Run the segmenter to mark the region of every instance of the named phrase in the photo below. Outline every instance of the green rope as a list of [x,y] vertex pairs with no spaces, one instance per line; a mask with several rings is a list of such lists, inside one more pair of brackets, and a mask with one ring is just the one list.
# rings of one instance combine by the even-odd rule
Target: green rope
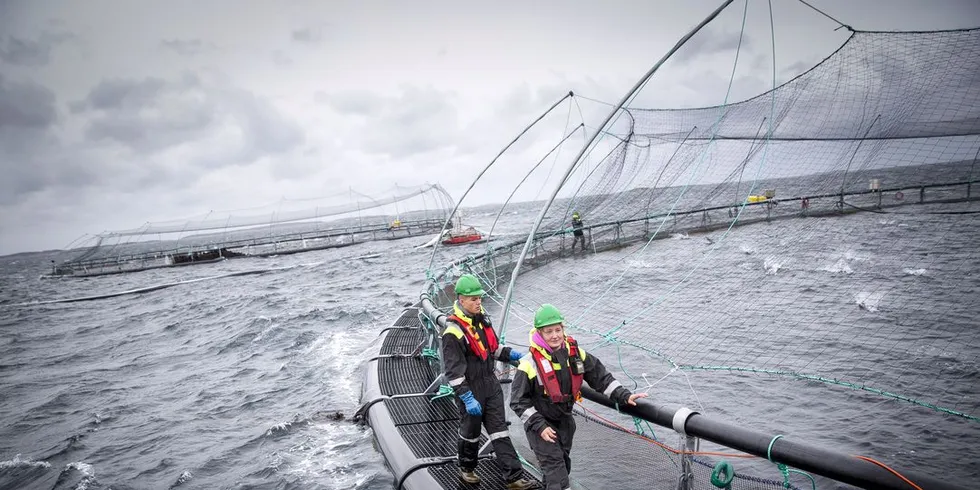
[[514,451],[517,453],[519,461],[524,465],[533,468],[537,469],[537,468],[522,456],[519,451]]
[[964,418],[976,422],[980,422],[980,417],[919,400],[911,397],[835,378],[829,378],[817,375],[811,375],[791,371],[729,366],[706,366],[684,365],[678,364],[664,353],[628,340],[621,339],[608,332],[602,332],[589,328],[579,327],[578,329],[603,338],[604,340],[600,345],[612,343],[621,344],[636,348],[665,362],[673,368],[692,371],[704,371],[721,370],[733,372],[744,372],[791,377],[804,380],[821,382],[863,391],[906,402],[943,413]]
[[633,382],[633,388],[634,390],[639,386],[637,382],[629,373],[623,365],[623,361],[620,348],[620,344],[617,344],[616,346],[619,365],[624,374]]
[[800,474],[809,478],[813,490],[816,490],[816,486],[815,481],[812,476],[805,472],[787,467],[787,465],[773,461],[771,454],[771,450],[776,440],[784,436],[780,434],[773,437],[768,446],[767,451],[767,459],[772,463],[776,464],[777,468],[781,473],[784,480],[782,485],[786,488],[791,488],[791,482],[790,484],[789,474],[792,473]]
[[453,388],[449,385],[443,384],[439,386],[439,387],[435,395],[429,399],[430,403],[435,400],[446,397],[455,395]]
[[714,467],[712,472],[710,481],[716,488],[730,489],[731,482],[733,481],[735,474],[733,466],[725,460],[720,460]]
[[641,419],[635,416],[632,417],[636,433],[640,435],[645,437],[645,433],[641,423]]
[[[814,478],[810,475],[805,472],[793,469],[788,469],[788,472],[796,473],[807,477],[810,481],[812,490],[816,490],[816,486]],[[786,478],[786,481],[788,481],[788,478]]]
[[679,366],[665,354],[648,347],[627,340],[623,340],[613,335],[606,332],[602,332],[592,329],[583,327],[579,327],[578,329],[603,338],[605,339],[602,343],[598,344],[597,348],[609,343],[619,343],[636,348],[657,358],[667,363],[675,369]]
[[427,348],[423,348],[421,354],[423,357],[427,357],[433,359],[439,359],[439,357],[438,350],[436,349]]
[[579,330],[601,337],[603,341],[597,344],[597,348],[607,344],[621,344],[636,348],[669,364],[672,368],[691,371],[720,371],[743,372],[791,377],[803,380],[820,382],[872,393],[877,395],[902,401],[943,413],[959,417],[976,422],[980,422],[980,416],[969,414],[916,399],[911,397],[864,385],[835,378],[800,373],[791,371],[729,366],[710,366],[682,365],[677,363],[667,355],[654,349],[615,336],[611,331],[603,332],[583,327],[578,327]]
[[770,462],[774,462],[772,460],[771,454],[771,450],[776,440],[783,437],[784,436],[780,434],[775,436],[774,436],[772,440],[770,442],[767,449],[767,458]]
[[658,441],[659,441],[659,439],[655,431],[651,426],[649,421],[646,421],[646,425],[651,434],[653,440]]

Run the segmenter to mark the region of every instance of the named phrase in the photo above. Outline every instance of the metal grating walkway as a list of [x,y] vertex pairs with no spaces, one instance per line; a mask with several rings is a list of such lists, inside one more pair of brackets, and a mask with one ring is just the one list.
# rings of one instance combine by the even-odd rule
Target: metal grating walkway
[[[455,455],[457,448],[457,438],[458,421],[454,420],[417,424],[402,425],[398,427],[402,436],[417,457],[437,457]],[[486,436],[481,434],[480,443],[481,447],[487,440]]]
[[[459,478],[458,468],[452,464],[430,467],[427,471],[446,489],[484,490],[495,489],[505,489],[506,483],[496,462],[484,460],[478,466],[476,472],[482,479],[481,483],[477,485],[473,485],[462,482]],[[540,481],[525,470],[524,477],[533,481]]]
[[382,394],[389,395],[420,393],[426,389],[435,377],[429,364],[425,358],[418,357],[379,358],[379,383]]
[[388,333],[383,342],[379,353],[380,355],[401,354],[412,354],[416,352],[425,339],[425,332],[421,329],[392,329]]
[[[457,426],[459,415],[456,407],[450,398],[443,398],[431,401],[429,396],[391,399],[385,402],[395,425],[428,423],[446,421],[453,421]],[[454,428],[453,435],[456,432]]]
[[[465,484],[459,478],[459,470],[455,463],[458,437],[459,414],[454,395],[434,399],[429,395],[387,399],[383,401],[400,436],[409,447],[416,458],[449,457],[451,462],[427,468],[429,475],[444,489],[494,490],[505,488],[505,483],[499,467],[493,459],[480,461],[477,472],[483,480],[479,485]],[[379,389],[384,396],[423,393],[439,374],[438,361],[431,362],[425,356],[379,358],[377,364]],[[426,329],[420,324],[417,308],[407,308],[388,331],[379,351],[380,355],[401,354],[412,355],[426,340]],[[486,443],[488,437],[481,433],[480,446]],[[525,477],[537,481],[533,476],[525,471]]]
[[407,308],[403,313],[394,323],[393,326],[423,327],[418,316],[418,310],[415,308]]

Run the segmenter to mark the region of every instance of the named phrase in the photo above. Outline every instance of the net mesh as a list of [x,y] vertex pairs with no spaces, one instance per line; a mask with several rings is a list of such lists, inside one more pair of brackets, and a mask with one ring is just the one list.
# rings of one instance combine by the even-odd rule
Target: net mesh
[[396,186],[373,196],[351,190],[337,195],[306,199],[284,198],[277,202],[247,209],[208,212],[188,219],[148,222],[136,228],[103,232],[82,238],[70,257],[54,267],[53,274],[83,276],[127,272],[242,256],[261,256],[291,253],[353,244],[372,240],[391,239],[423,234],[438,234],[455,202],[438,183],[419,186]]
[[[533,211],[545,208],[502,319],[508,344],[525,345],[533,311],[542,303],[554,303],[563,312],[569,332],[631,389],[751,428],[793,435],[842,452],[879,457],[894,465],[966,484],[974,476],[969,467],[946,460],[951,451],[964,455],[960,461],[980,460],[980,332],[976,329],[980,230],[976,194],[980,148],[980,29],[933,32],[854,32],[838,50],[810,70],[762,95],[737,103],[694,109],[648,109],[629,107],[588,155],[601,155],[597,161],[580,160],[550,203],[508,203],[485,213],[495,229],[529,229]],[[666,449],[635,435],[636,421],[608,410],[604,415],[633,434],[599,423],[581,423],[575,451],[573,476],[583,487],[609,488],[609,479],[677,484],[677,461]],[[448,308],[454,299],[447,287],[462,272],[478,273],[490,290],[489,303],[500,315],[508,294],[507,285],[524,243],[525,235],[500,232],[483,251],[431,276],[436,306]],[[787,484],[810,487],[810,479],[764,460],[704,455],[695,480],[709,489],[710,465],[729,459],[741,475],[755,475],[732,488]],[[585,250],[572,250],[571,212],[584,217]],[[546,172],[555,180],[563,171],[556,165],[532,167],[522,178]],[[605,410],[585,402],[580,409]]]

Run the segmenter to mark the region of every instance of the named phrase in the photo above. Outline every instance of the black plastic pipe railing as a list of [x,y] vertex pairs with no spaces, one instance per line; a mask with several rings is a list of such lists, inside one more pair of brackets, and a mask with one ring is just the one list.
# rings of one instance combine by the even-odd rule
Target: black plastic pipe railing
[[[767,459],[771,456],[771,461],[866,489],[909,490],[915,488],[891,472],[876,464],[853,456],[794,441],[785,437],[776,438],[777,434],[765,434],[715,420],[693,411],[686,419],[683,428],[685,434],[716,443],[740,451]],[[619,406],[603,395],[584,385],[582,389],[583,398],[664,427],[673,429],[673,422],[678,410],[684,411],[683,407],[662,406],[643,399],[637,399],[637,406]],[[891,467],[923,490],[967,490],[932,477]]]

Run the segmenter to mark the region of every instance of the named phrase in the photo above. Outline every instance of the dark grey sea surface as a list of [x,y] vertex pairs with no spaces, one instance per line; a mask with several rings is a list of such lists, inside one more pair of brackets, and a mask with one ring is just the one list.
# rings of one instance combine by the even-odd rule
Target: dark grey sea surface
[[[589,352],[599,357],[631,389],[648,392],[658,402],[683,405],[721,421],[849,455],[869,456],[902,471],[928,474],[972,489],[980,471],[972,462],[980,461],[980,223],[977,203],[901,207],[887,212],[783,220],[700,234],[681,233],[603,253],[561,258],[518,277],[514,298],[517,305],[535,305],[548,300],[563,310],[572,333]],[[660,451],[654,445],[611,443],[605,429],[581,424],[575,443],[583,446],[572,472],[587,488],[617,487],[644,475]],[[778,469],[769,461],[730,459],[738,472],[782,482]],[[527,323],[507,326],[507,342],[527,345]],[[607,411],[605,415],[628,429],[636,429],[632,419]],[[667,429],[655,428],[666,443],[679,448],[677,437]],[[529,321],[533,313],[527,306],[511,306],[517,316]],[[849,488],[817,477],[818,488]],[[809,480],[793,474],[792,484],[809,489]],[[719,450],[714,444],[704,444],[702,450]]]
[[[426,240],[415,238],[263,259],[235,259],[218,263],[91,278],[42,279],[56,253],[0,256],[0,489],[253,488],[388,489],[395,482],[372,443],[372,431],[349,422],[359,403],[362,364],[379,332],[421,293],[432,250],[413,248]],[[623,329],[623,338],[664,347],[669,357],[698,365],[713,361],[836,375],[841,368],[854,379],[879,366],[895,366],[892,356],[905,355],[901,368],[922,371],[927,378],[871,373],[876,378],[930,391],[915,394],[978,416],[980,378],[978,334],[978,220],[972,214],[929,219],[864,214],[841,218],[790,220],[735,229],[730,236],[710,235],[719,246],[705,262],[699,262],[710,242],[701,235],[654,241],[642,255],[631,249],[559,261],[524,276],[517,284],[524,297],[570,305],[569,316],[598,320],[625,304],[647,306],[663,295],[673,299],[644,317],[662,328]],[[669,371],[658,360],[627,351],[623,364],[659,401],[687,404],[724,420],[878,458],[969,486],[980,476],[980,423],[900,402],[820,383],[779,377],[699,371],[658,379]],[[813,353],[797,345],[774,345],[766,327],[783,329],[779,339],[788,340],[799,323],[809,330],[827,328],[826,353]],[[791,322],[772,309],[736,308],[765,293],[802,313],[803,322]],[[111,293],[202,278],[151,292],[72,303],[39,304],[46,301]],[[593,348],[625,382],[614,348],[580,331],[586,349]],[[538,211],[534,207],[505,212],[505,233],[526,228]],[[576,440],[576,467],[599,471],[583,463],[594,450],[585,435]],[[877,321],[902,326],[873,332],[896,336],[864,341],[861,332]],[[787,236],[805,236],[814,246],[765,248]],[[445,263],[450,256],[482,251],[482,244],[442,251],[434,263]],[[926,344],[947,346],[940,352],[916,351],[921,336],[952,339]],[[934,303],[906,304],[921,288],[933,288]],[[507,341],[526,343],[526,328],[509,327]],[[718,320],[726,318],[756,327],[726,331]],[[496,212],[468,215],[487,230]],[[729,287],[754,278],[763,286],[747,290]],[[758,352],[732,352],[730,343],[756,346]],[[585,308],[604,293],[612,306]],[[618,275],[634,278],[605,294]],[[915,312],[912,320],[889,317],[896,310]],[[882,276],[902,287],[875,288]],[[686,281],[675,296],[666,293],[678,281]],[[244,271],[265,271],[249,275],[226,276]],[[780,354],[764,356],[770,346]]]
[[[49,254],[0,257],[0,388],[0,488],[326,488],[391,488],[393,481],[379,453],[372,449],[371,431],[345,420],[356,410],[360,393],[362,352],[404,304],[417,299],[431,250],[413,251],[411,239],[264,259],[242,259],[204,265],[89,278],[40,279],[48,270]],[[84,302],[15,307],[10,304],[88,296],[206,277],[214,278],[145,293]],[[221,275],[255,269],[269,272],[228,278]],[[355,258],[380,253],[377,258]]]

